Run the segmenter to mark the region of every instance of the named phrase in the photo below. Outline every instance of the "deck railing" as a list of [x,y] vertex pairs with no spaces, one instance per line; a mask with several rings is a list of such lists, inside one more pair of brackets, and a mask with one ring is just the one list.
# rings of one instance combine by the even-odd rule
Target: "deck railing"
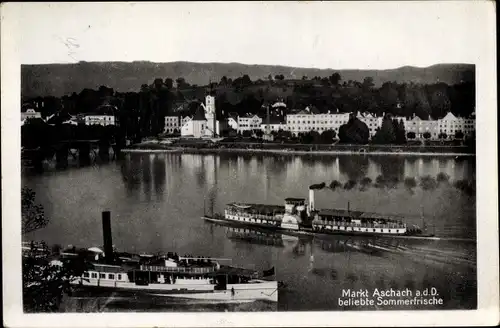
[[349,227],[371,228],[386,228],[384,229],[392,228],[392,229],[396,228],[398,229],[405,228],[404,224],[393,223],[385,224],[379,224],[359,223],[336,221],[318,220],[314,219],[313,224],[322,225],[340,226]]
[[163,272],[176,273],[194,273],[203,274],[210,273],[215,271],[215,267],[169,267],[161,266],[145,265],[141,265],[140,268],[141,271]]

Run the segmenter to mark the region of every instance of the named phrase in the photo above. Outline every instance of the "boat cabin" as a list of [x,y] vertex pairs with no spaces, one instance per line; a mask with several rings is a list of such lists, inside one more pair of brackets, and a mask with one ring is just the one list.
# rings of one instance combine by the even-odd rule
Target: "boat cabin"
[[279,226],[281,222],[281,217],[285,212],[285,207],[283,206],[260,204],[249,204],[231,203],[226,206],[225,211],[225,219],[246,223],[260,224],[272,226]]
[[399,217],[355,211],[332,209],[323,209],[314,212],[313,228],[315,230],[330,230],[350,232],[378,233],[403,234],[406,232],[406,225],[401,221]]

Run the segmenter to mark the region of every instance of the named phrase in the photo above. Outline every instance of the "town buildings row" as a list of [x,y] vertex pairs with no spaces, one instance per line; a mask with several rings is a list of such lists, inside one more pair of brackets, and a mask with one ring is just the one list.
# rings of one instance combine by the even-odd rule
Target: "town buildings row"
[[[295,135],[312,131],[320,133],[329,130],[334,130],[337,136],[341,126],[348,123],[351,113],[339,113],[337,109],[335,112],[321,113],[311,105],[303,110],[293,110],[287,113],[286,106],[283,102],[277,102],[267,108],[268,115],[264,117],[252,114],[241,116],[230,112],[228,118],[223,120],[217,120],[216,116],[215,99],[212,95],[206,95],[205,104],[201,104],[194,115],[182,117],[175,115],[165,116],[164,134],[179,134],[184,137],[202,138],[220,136],[223,131],[230,128],[239,133],[260,130],[267,136],[273,131],[288,131]],[[430,117],[425,120],[417,116],[407,117],[396,116],[392,117],[402,123],[406,133],[413,132],[416,139],[425,139],[425,134],[429,133],[431,139],[441,139],[445,134],[447,139],[453,139],[458,131],[462,132],[465,137],[472,136],[475,132],[475,113],[466,118],[458,117],[449,112],[443,118],[435,120]],[[65,123],[74,124],[83,123],[87,125],[113,125],[117,123],[114,113],[116,108],[106,105],[101,107],[97,112],[74,116],[68,119]],[[363,113],[357,112],[356,116],[359,120],[366,124],[371,138],[375,135],[382,125],[384,115],[376,116],[370,113]],[[41,118],[41,114],[31,107],[21,112],[21,118],[23,125],[27,118]],[[47,122],[52,117],[47,117]]]
[[[215,110],[213,97],[206,99],[205,118],[198,112],[192,117],[166,116],[165,121],[165,133],[170,134],[180,130],[181,136],[201,137],[206,136],[220,136],[219,132],[229,127],[239,133],[260,130],[266,134],[276,131],[288,131],[295,135],[312,131],[320,133],[329,130],[334,130],[337,136],[341,126],[348,123],[351,113],[342,113],[336,112],[320,113],[313,107],[308,107],[304,110],[294,111],[290,114],[283,114],[287,111],[273,110],[273,115],[268,118],[252,114],[241,116],[230,113],[228,118],[223,121],[215,120]],[[443,118],[435,120],[430,117],[425,120],[415,115],[410,117],[395,116],[391,118],[403,124],[406,134],[410,132],[414,133],[416,139],[424,140],[428,132],[430,140],[437,140],[446,135],[445,139],[454,139],[457,132],[461,131],[466,138],[475,134],[475,112],[468,118],[457,117],[449,111]],[[362,113],[358,112],[356,116],[359,120],[366,124],[369,130],[371,139],[381,127],[385,113],[381,116],[376,116],[370,113]],[[211,128],[203,128],[210,124],[215,124],[217,133],[213,134]],[[273,105],[273,109],[283,105],[279,102],[279,106]],[[199,129],[193,128],[200,125]]]

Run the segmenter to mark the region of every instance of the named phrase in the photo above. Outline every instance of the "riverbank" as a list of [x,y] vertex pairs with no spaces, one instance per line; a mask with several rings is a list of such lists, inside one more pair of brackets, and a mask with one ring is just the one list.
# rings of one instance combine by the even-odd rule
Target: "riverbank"
[[[146,143],[144,144],[137,144],[121,150],[126,153],[178,153],[201,154],[235,153],[238,154],[258,154],[281,155],[318,155],[322,156],[335,155],[394,155],[417,156],[472,157],[476,155],[466,147],[390,147],[350,146],[347,145],[322,147],[305,145],[295,146],[269,144],[251,145],[247,145],[231,144],[230,146],[217,144],[213,145],[208,144],[176,145]],[[276,146],[282,146],[277,149]]]

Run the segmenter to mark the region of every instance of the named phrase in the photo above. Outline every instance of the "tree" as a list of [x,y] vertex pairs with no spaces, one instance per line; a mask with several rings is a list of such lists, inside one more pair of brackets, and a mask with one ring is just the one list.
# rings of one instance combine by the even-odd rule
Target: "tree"
[[[88,264],[83,256],[79,256],[75,259],[59,263],[55,265],[50,261],[52,255],[58,255],[50,253],[44,243],[39,246],[32,243],[32,247],[23,253],[22,265],[23,283],[23,307],[26,312],[52,312],[58,309],[64,294],[71,292],[71,282],[82,276],[83,272],[88,268]],[[35,193],[28,188],[23,188],[21,192],[22,210],[22,233],[25,234],[45,226],[48,221],[43,212],[43,206],[39,204],[35,204]],[[58,248],[54,246],[53,250],[58,253]],[[36,249],[40,247],[42,250]]]
[[22,220],[22,235],[44,227],[47,225],[48,221],[44,214],[44,210],[42,205],[35,203],[35,199],[36,193],[32,190],[26,187],[21,189]]
[[255,137],[260,138],[262,138],[263,134],[263,131],[261,130],[254,130],[254,133]]
[[333,130],[327,130],[321,133],[321,142],[326,144],[330,144],[333,143],[333,140],[336,136],[336,132]]
[[226,86],[228,84],[228,80],[226,76],[223,76],[220,81],[219,85]]
[[368,143],[369,137],[369,131],[368,126],[357,118],[352,113],[347,124],[340,126],[339,131],[339,136],[340,142],[345,143],[365,144]]
[[372,140],[373,143],[378,144],[391,144],[395,143],[396,139],[396,135],[393,122],[390,118],[386,117],[385,116],[382,123],[381,128],[377,131]]
[[179,89],[183,89],[189,87],[189,83],[187,83],[185,79],[182,77],[180,77],[176,79],[177,88]]
[[425,132],[423,135],[423,137],[427,140],[431,138],[431,133],[429,132]]
[[249,138],[247,137],[251,137],[252,133],[252,132],[248,130],[245,130],[241,132],[242,137]]
[[455,135],[455,139],[462,139],[464,138],[464,134],[463,132],[459,130],[460,131],[456,131]]
[[410,139],[415,139],[416,137],[416,136],[415,132],[408,132],[407,134],[407,138]]
[[[438,136],[439,139],[445,139],[447,138],[447,134],[443,132],[441,132]],[[425,138],[425,133],[424,136]]]
[[171,90],[173,87],[173,79],[169,78],[166,78],[164,83],[167,88],[167,89]]
[[365,89],[369,89],[373,87],[374,85],[373,81],[373,77],[365,77],[363,81],[362,86]]
[[329,80],[331,84],[336,86],[337,85],[338,85],[341,79],[341,77],[339,73],[337,72],[333,73],[329,78]]
[[392,121],[395,134],[395,141],[393,141],[397,144],[402,144],[406,143],[406,138],[404,124],[402,120],[399,121],[395,119]]
[[284,75],[282,74],[277,74],[279,75],[275,75],[275,79],[277,80],[281,80],[281,81],[285,79]]

